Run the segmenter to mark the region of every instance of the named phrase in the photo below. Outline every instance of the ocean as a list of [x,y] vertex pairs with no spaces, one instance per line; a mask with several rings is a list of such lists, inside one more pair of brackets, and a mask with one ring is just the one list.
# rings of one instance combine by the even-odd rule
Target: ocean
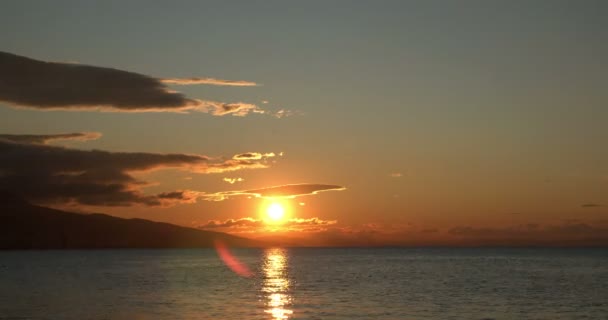
[[101,319],[406,319],[608,319],[608,249],[501,248],[273,248],[269,249],[232,249],[233,256],[251,269],[251,277],[239,276],[224,264],[214,249],[156,250],[0,251],[0,319],[63,319],[70,320]]

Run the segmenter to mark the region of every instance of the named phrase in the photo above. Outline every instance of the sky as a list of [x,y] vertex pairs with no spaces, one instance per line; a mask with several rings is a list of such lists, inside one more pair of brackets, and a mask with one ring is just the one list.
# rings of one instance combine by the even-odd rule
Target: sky
[[[102,212],[121,217],[141,218],[259,238],[287,239],[299,245],[378,245],[559,244],[568,245],[608,243],[608,91],[605,84],[608,71],[608,5],[603,1],[260,1],[182,1],[175,3],[156,1],[5,1],[0,4],[0,154],[0,187],[16,192],[32,202],[82,212]],[[267,223],[265,210],[272,202],[281,202],[287,216],[279,223]]]

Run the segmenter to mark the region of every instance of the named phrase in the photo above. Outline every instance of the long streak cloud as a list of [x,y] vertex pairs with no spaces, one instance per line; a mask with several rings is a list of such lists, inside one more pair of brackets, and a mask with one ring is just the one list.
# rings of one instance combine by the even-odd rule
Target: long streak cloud
[[[42,61],[0,51],[0,101],[13,107],[43,110],[94,111],[129,112],[178,112],[183,113],[193,111],[203,112],[218,116],[229,115],[242,116],[252,113],[264,114],[268,112],[253,104],[242,102],[223,102],[191,98],[168,88],[166,84],[202,84],[236,86],[256,86],[254,82],[224,80],[209,78],[178,79],[174,78],[160,79],[137,73],[111,68],[77,64]],[[269,114],[279,117],[279,112]]]

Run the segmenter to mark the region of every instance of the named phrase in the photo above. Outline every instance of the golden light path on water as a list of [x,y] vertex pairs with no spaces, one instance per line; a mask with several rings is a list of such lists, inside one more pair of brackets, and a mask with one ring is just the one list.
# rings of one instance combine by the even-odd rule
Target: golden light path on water
[[292,298],[290,294],[290,284],[287,267],[288,263],[288,256],[285,249],[279,248],[273,248],[265,251],[265,259],[263,267],[264,275],[264,280],[262,290],[267,300],[265,303],[265,312],[271,315],[273,319],[288,319],[293,314],[293,310],[289,309],[292,302]]

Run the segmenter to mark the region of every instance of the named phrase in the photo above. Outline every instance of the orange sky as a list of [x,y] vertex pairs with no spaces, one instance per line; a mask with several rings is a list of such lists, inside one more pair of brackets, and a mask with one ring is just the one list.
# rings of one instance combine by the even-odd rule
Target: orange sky
[[[608,71],[607,29],[602,2],[572,3],[534,2],[524,10],[509,3],[477,3],[474,10],[456,3],[396,1],[380,5],[373,2],[350,3],[347,9],[337,3],[261,4],[245,3],[183,4],[170,13],[158,7],[126,2],[121,12],[106,7],[71,4],[69,12],[54,4],[10,3],[0,14],[0,21],[11,27],[0,28],[4,45],[0,57],[0,189],[8,189],[36,203],[85,212],[103,212],[122,217],[135,217],[261,238],[276,239],[295,245],[591,245],[608,243],[608,149],[603,147],[608,140],[605,75]],[[283,199],[289,221],[272,231],[263,221],[265,203],[272,197]],[[73,15],[88,23],[75,25]],[[141,19],[134,20],[128,12],[138,12]]]

